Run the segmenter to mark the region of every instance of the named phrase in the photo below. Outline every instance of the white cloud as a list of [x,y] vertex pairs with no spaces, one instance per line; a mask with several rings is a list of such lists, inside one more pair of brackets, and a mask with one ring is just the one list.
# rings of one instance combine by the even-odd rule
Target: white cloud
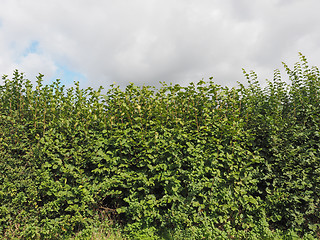
[[[0,74],[10,74],[14,67],[32,76],[41,72],[49,78],[66,69],[87,77],[87,81],[82,84],[97,87],[101,85],[107,86],[114,82],[123,85],[133,82],[137,84],[157,85],[159,81],[178,83],[185,85],[191,81],[206,80],[212,75],[219,84],[235,85],[236,81],[244,81],[241,68],[254,69],[262,78],[271,77],[274,69],[281,67],[281,61],[294,62],[298,60],[298,51],[302,51],[315,64],[320,63],[318,42],[320,34],[316,24],[320,19],[317,9],[319,9],[320,3],[315,0],[297,1],[271,0],[252,1],[246,0],[204,0],[200,1],[182,0],[147,0],[120,0],[114,1],[60,0],[50,1],[32,0],[28,1],[14,0],[2,0],[0,11]],[[24,55],[26,51],[34,41],[38,42],[37,51]]]
[[31,79],[31,77],[38,76],[40,72],[41,73],[46,73],[45,80],[51,79],[54,75],[57,69],[57,68],[52,60],[44,55],[39,54],[35,53],[31,53],[21,58],[20,63],[15,66],[16,69],[22,68],[20,69],[27,69],[28,71],[24,73],[26,77]]

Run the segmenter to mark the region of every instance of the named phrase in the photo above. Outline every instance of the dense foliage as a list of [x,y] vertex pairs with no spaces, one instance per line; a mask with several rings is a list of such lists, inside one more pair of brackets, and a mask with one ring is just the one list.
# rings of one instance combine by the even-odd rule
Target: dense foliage
[[105,95],[90,88],[82,90],[77,83],[73,88],[65,89],[58,80],[50,85],[42,85],[43,74],[39,76],[35,87],[16,70],[11,81],[4,75],[4,83],[0,89],[0,234],[6,238],[58,239],[72,237],[81,232],[80,239],[90,235],[95,227],[110,219],[121,225],[125,236],[135,239],[272,239],[282,238],[293,239],[298,236],[311,239],[320,237],[320,129],[320,74],[318,68],[309,66],[304,56],[300,54],[300,60],[292,70],[284,64],[290,83],[281,80],[280,72],[276,69],[273,81],[269,81],[267,87],[261,88],[254,72],[244,73],[248,81],[246,86],[239,84],[237,88],[221,87],[212,81],[192,83],[187,87],[163,84],[160,89],[130,85],[124,90],[112,85]]

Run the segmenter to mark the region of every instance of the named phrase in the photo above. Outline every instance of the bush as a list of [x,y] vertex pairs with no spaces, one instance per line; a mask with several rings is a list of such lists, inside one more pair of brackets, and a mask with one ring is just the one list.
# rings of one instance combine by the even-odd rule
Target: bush
[[248,80],[248,87],[241,84],[236,88],[221,87],[212,81],[193,83],[186,87],[165,84],[159,89],[131,84],[123,90],[113,84],[105,95],[101,94],[102,88],[96,91],[91,88],[82,90],[77,82],[74,87],[67,89],[58,80],[50,85],[42,86],[43,75],[39,75],[36,88],[16,70],[11,81],[4,75],[4,84],[0,88],[0,202],[0,231],[6,238],[15,237],[38,239],[56,239],[90,235],[94,226],[107,220],[97,217],[101,213],[121,225],[124,236],[135,239],[252,239],[261,238],[266,239],[304,237],[310,239],[319,237],[319,183],[320,179],[319,102],[320,74],[316,67],[310,68],[304,56],[300,55],[301,60],[291,71],[285,63],[284,65],[292,84],[282,81],[278,69],[266,88],[261,88],[254,72],[244,73]]

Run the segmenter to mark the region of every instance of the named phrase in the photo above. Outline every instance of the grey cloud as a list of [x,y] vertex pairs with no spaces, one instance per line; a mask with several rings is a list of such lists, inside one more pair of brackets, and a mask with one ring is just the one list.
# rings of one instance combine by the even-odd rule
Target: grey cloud
[[[99,0],[92,2],[82,0],[74,1],[46,1],[35,0],[31,3],[26,1],[7,0],[0,10],[0,18],[3,22],[0,32],[6,36],[5,40],[0,40],[0,49],[13,63],[33,41],[38,41],[40,51],[24,60],[25,71],[43,68],[51,75],[57,65],[63,65],[75,72],[79,72],[88,78],[88,85],[96,87],[100,85],[108,86],[113,82],[124,86],[131,82],[138,84],[155,85],[162,81],[184,84],[213,76],[219,84],[232,85],[243,79],[241,67],[260,70],[263,77],[279,66],[285,57],[297,59],[298,50],[310,56],[319,49],[316,43],[319,38],[319,31],[316,24],[320,19],[316,10],[320,3],[314,0],[301,1],[269,0],[260,1],[238,0],[205,0],[196,2],[191,0],[159,1],[154,0],[146,1],[139,0],[125,1],[105,1]],[[4,64],[0,56],[0,71],[8,69],[14,64]],[[35,68],[25,63],[28,58],[39,65]],[[15,46],[9,50],[6,49],[10,44]],[[314,57],[314,61],[320,61],[320,57]]]

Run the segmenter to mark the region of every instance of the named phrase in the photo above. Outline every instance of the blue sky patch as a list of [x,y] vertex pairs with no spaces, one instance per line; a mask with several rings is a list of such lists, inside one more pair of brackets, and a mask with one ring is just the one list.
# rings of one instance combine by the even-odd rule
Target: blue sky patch
[[38,53],[39,51],[38,46],[39,48],[39,42],[37,41],[32,41],[30,45],[25,49],[22,55],[25,57],[26,56],[32,53]]
[[87,78],[82,74],[79,72],[74,71],[65,66],[64,66],[57,64],[58,68],[54,77],[53,76],[53,80],[58,79],[60,79],[62,84],[66,85],[67,87],[69,86],[73,86],[74,84],[74,82],[79,82],[81,83],[86,82]]

